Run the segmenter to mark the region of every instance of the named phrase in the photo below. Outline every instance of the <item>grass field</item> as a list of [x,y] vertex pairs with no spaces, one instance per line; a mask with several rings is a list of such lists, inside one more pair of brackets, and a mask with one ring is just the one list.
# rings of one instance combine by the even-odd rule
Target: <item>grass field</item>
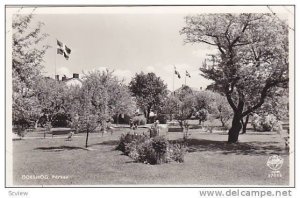
[[[27,134],[27,138],[13,142],[13,185],[123,185],[195,185],[199,186],[212,185],[289,185],[289,156],[282,139],[278,134],[272,133],[262,133],[258,134],[250,133],[240,136],[240,143],[233,145],[226,144],[227,136],[225,133],[205,133],[198,130],[190,130],[189,145],[188,153],[186,154],[184,163],[177,163],[173,162],[169,164],[155,165],[151,165],[134,162],[131,158],[114,149],[122,132],[128,131],[130,129],[117,129],[113,135],[107,134],[102,135],[98,133],[91,134],[89,141],[89,150],[84,149],[85,139],[85,134],[80,134],[75,136],[72,141],[66,141],[64,136],[59,136],[43,138],[42,134],[34,133]],[[280,171],[283,177],[277,178],[268,178],[268,174],[272,171],[266,164],[268,157],[273,154],[278,154],[284,159],[284,163]],[[168,133],[167,136],[170,140],[176,140],[182,138],[182,133]],[[138,129],[139,134],[147,129]]]

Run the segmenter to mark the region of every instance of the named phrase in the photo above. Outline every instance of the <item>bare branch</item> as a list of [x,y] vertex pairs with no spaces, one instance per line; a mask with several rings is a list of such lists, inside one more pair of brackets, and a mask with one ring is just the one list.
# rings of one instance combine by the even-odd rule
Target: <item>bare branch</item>
[[198,42],[202,42],[213,46],[218,46],[218,45],[204,40],[200,39],[198,39]]

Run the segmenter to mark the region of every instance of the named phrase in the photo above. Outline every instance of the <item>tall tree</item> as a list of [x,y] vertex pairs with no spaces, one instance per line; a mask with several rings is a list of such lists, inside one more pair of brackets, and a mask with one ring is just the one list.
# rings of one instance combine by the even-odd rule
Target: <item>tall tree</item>
[[111,119],[112,116],[119,113],[129,113],[134,110],[134,103],[128,89],[114,76],[112,71],[106,71],[101,72],[97,71],[91,72],[85,75],[82,86],[78,92],[76,89],[70,90],[75,94],[69,99],[72,99],[72,103],[70,109],[75,110],[72,116],[73,122],[75,122],[80,131],[86,132],[86,139],[85,146],[88,147],[89,134],[95,130],[99,126],[105,129],[106,125],[106,122]]
[[118,123],[119,115],[121,114],[125,114],[131,117],[132,116],[133,116],[137,109],[136,103],[133,97],[132,97],[128,87],[123,84],[119,84],[116,89],[112,90],[114,91],[114,96],[112,101],[111,101],[114,106],[114,112],[113,110],[112,114],[116,115],[117,119],[117,123]]
[[110,98],[109,95],[109,91],[111,84],[112,77],[111,73],[106,72],[94,71],[96,72],[91,72],[86,75],[84,79],[79,98],[80,102],[80,108],[78,108],[79,126],[81,131],[86,131],[86,141],[85,146],[88,147],[89,133],[93,132],[99,125],[105,128],[105,122],[109,117],[109,106],[108,106]]
[[13,83],[12,108],[13,115],[12,117],[13,125],[19,126],[23,130],[28,127],[30,122],[38,119],[40,115],[41,107],[38,101],[37,94],[35,88],[37,85],[38,80],[41,76],[41,72],[44,55],[49,46],[42,44],[43,39],[47,37],[47,35],[41,33],[41,28],[43,24],[39,23],[36,25],[32,23],[33,15],[20,15],[18,14],[13,16],[12,29],[12,85]]
[[201,123],[207,120],[209,112],[210,113],[212,113],[212,105],[215,100],[215,96],[213,92],[209,91],[202,91],[196,93],[194,98],[195,102],[194,108],[195,110],[195,115],[198,120],[199,120],[199,124],[201,125]]
[[[52,126],[56,126],[63,127],[67,126],[67,125],[66,121],[69,119],[70,115],[70,110],[69,105],[73,102],[67,99],[74,93],[71,93],[65,83],[48,77],[41,77],[37,82],[35,89],[37,93],[37,97],[42,109],[43,118],[44,118],[48,119],[46,120],[52,123]],[[61,117],[61,124],[60,124],[56,122],[58,117]]]
[[219,119],[223,127],[224,127],[227,122],[232,116],[232,110],[227,101],[226,102],[226,97],[216,92],[212,92],[212,99],[210,103],[210,107],[211,111],[215,116],[218,120]]
[[136,98],[137,104],[143,111],[146,118],[147,118],[147,122],[149,122],[150,112],[152,111],[159,110],[160,108],[167,96],[167,86],[160,77],[157,77],[154,73],[150,73],[144,74],[142,71],[140,74],[136,74],[134,78],[130,81],[129,88],[130,90]]
[[288,27],[280,20],[267,14],[254,14],[244,13],[242,14],[205,14],[186,17],[186,26],[181,30],[181,34],[185,34],[185,43],[203,43],[209,45],[214,46],[218,49],[218,53],[213,55],[200,69],[205,77],[214,81],[215,84],[225,96],[234,113],[231,127],[229,131],[228,142],[233,143],[238,142],[239,133],[242,128],[241,119],[261,107],[269,96],[271,98],[279,87],[287,88],[289,79],[288,74],[289,63],[288,56]]
[[162,108],[163,113],[170,115],[171,118],[177,120],[182,128],[183,128],[183,125],[184,121],[188,119],[193,115],[194,111],[194,96],[191,94],[185,95],[185,97],[182,96],[184,95],[174,94],[170,94],[164,102],[163,109]]
[[169,119],[172,120],[176,117],[175,115],[179,113],[179,109],[181,102],[177,96],[176,98],[174,94],[170,94],[164,102],[164,104],[162,110],[163,114],[165,114],[169,115]]

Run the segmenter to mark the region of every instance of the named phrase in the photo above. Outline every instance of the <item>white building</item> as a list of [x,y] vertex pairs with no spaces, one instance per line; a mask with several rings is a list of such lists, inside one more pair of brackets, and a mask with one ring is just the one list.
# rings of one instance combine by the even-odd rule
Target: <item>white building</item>
[[[61,80],[63,82],[69,87],[73,86],[77,86],[81,87],[82,85],[82,81],[79,77],[79,74],[75,73],[73,73],[73,77],[72,78],[68,78],[64,75]],[[55,79],[59,81],[59,75],[55,75]]]

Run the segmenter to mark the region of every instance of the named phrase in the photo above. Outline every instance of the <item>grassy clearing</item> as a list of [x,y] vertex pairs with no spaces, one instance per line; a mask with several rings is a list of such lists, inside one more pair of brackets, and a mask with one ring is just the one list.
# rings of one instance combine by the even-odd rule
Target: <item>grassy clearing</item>
[[[269,133],[258,135],[254,135],[251,133],[240,136],[240,143],[235,145],[230,145],[226,144],[227,136],[225,133],[200,133],[199,130],[191,130],[189,145],[189,152],[186,154],[184,163],[174,163],[158,165],[152,165],[136,163],[129,157],[114,149],[122,132],[126,132],[130,129],[119,129],[113,135],[107,134],[102,135],[97,133],[91,134],[89,142],[90,150],[84,149],[85,138],[85,134],[80,134],[74,137],[72,141],[67,141],[61,136],[54,138],[48,137],[44,140],[41,134],[36,133],[32,134],[28,134],[28,139],[13,142],[13,181],[15,185],[128,185],[132,184],[151,185],[195,185],[199,186],[210,185],[288,185],[289,177],[289,157],[287,152],[284,148],[284,144],[280,136],[274,133]],[[281,169],[282,178],[268,178],[270,170],[266,165],[267,158],[273,154],[278,154],[284,158],[284,163]],[[170,133],[166,136],[171,140],[177,140],[183,137],[181,133]],[[48,176],[48,179],[22,179],[23,175]],[[139,129],[137,133],[147,132],[147,129]],[[62,176],[65,178],[60,178],[56,176]]]

